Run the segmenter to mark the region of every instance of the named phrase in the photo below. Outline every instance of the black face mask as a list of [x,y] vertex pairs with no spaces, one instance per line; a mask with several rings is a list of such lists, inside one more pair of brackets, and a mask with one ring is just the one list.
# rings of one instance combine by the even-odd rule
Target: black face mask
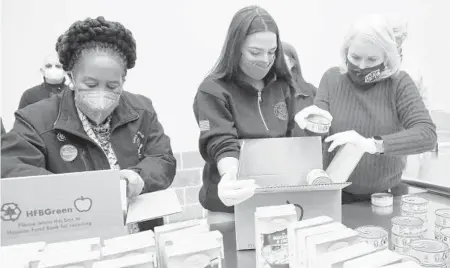
[[367,68],[362,69],[359,67],[355,65],[348,60],[347,59],[348,74],[352,81],[357,84],[362,86],[366,85],[370,85],[375,83],[376,79],[380,76],[382,72],[385,68],[384,63],[379,64],[379,65]]

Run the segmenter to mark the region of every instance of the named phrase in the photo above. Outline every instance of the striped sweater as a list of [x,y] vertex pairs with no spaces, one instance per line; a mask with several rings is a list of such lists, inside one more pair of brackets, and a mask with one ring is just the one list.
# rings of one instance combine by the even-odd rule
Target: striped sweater
[[[348,180],[353,184],[343,190],[355,194],[368,194],[386,190],[392,188],[400,182],[406,159],[406,155],[422,153],[433,149],[437,141],[436,128],[413,81],[408,74],[402,71],[396,75],[379,82],[369,89],[363,89],[354,84],[346,74],[341,74],[338,68],[331,68],[322,77],[315,101],[317,106],[330,112],[333,117],[329,135],[350,130],[354,130],[366,138],[381,136],[384,142],[385,153],[381,155],[375,155],[365,154]],[[324,145],[324,168],[329,165],[337,150],[331,153],[327,152],[329,144]]]

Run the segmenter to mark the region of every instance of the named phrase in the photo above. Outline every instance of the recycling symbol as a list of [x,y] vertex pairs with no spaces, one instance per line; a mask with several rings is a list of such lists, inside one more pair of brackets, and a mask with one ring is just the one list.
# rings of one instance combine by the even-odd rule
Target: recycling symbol
[[13,203],[7,203],[3,204],[0,210],[1,215],[1,219],[4,221],[15,221],[20,217],[21,213],[21,211],[17,204]]

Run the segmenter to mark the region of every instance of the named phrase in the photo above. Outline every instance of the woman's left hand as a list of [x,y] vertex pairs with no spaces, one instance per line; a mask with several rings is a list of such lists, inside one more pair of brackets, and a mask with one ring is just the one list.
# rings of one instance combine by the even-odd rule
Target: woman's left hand
[[332,142],[327,152],[331,152],[337,147],[349,143],[354,144],[365,152],[372,154],[376,154],[376,147],[373,139],[365,138],[355,131],[351,130],[352,131],[347,131],[338,133],[330,136],[325,139],[325,142]]
[[127,194],[128,198],[133,198],[139,195],[143,190],[144,186],[144,182],[140,175],[134,171],[129,169],[125,169],[120,171],[121,179],[125,179],[128,183],[127,184]]

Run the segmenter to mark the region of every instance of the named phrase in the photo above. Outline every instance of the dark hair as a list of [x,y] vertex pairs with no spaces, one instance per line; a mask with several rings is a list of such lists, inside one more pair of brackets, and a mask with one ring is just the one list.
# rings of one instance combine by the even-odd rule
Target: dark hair
[[83,21],[78,21],[72,24],[67,31],[58,38],[56,45],[56,49],[61,63],[65,71],[70,71],[78,61],[82,52],[86,50],[95,50],[106,51],[119,57],[123,60],[125,71],[134,67],[136,60],[136,42],[131,32],[118,22],[108,21],[101,16],[94,19],[88,18]]
[[256,6],[248,6],[238,11],[234,16],[229,27],[227,35],[219,58],[211,73],[214,77],[227,81],[235,80],[239,71],[239,63],[241,56],[241,49],[246,37],[251,34],[258,32],[269,31],[275,33],[277,36],[277,48],[275,54],[275,62],[269,73],[266,76],[266,78],[276,75],[278,79],[286,79],[290,84],[291,77],[284,58],[283,51],[279,35],[279,30],[275,21],[269,13],[263,8]]
[[313,94],[315,97],[316,89],[313,85],[312,85],[306,82],[302,74],[299,57],[295,49],[291,44],[284,42],[282,44],[284,53],[290,58],[293,60],[294,64],[291,71],[292,75],[292,79],[296,85],[296,89],[300,90],[300,92],[307,94]]

